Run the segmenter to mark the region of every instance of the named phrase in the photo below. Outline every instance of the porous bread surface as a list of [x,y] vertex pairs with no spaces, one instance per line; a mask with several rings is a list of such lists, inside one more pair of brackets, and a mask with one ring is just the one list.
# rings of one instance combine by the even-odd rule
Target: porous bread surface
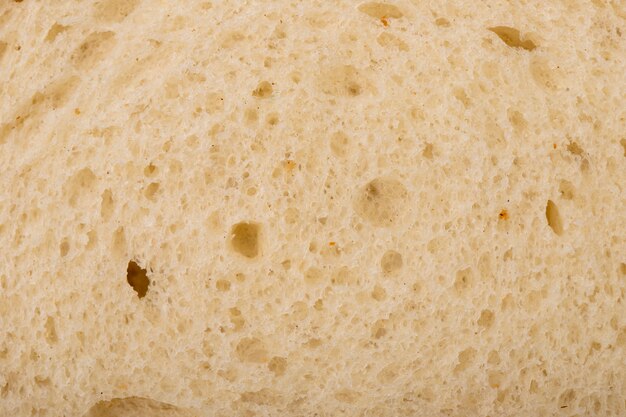
[[626,5],[620,0],[491,1],[310,1],[169,2],[140,0],[64,1],[5,0],[0,3],[0,405],[0,416],[531,416],[622,416],[626,415]]

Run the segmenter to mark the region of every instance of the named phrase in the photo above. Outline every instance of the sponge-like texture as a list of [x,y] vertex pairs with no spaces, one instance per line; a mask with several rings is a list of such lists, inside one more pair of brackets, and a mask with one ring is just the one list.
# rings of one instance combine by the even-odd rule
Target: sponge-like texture
[[626,407],[626,3],[620,0],[438,1],[287,1],[3,0],[0,7],[0,415],[20,417],[75,416],[625,416]]

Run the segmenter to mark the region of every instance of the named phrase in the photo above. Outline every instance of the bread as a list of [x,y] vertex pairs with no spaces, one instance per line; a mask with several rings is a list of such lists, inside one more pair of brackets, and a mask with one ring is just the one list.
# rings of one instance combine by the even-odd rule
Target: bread
[[136,0],[64,1],[4,0],[0,5],[0,245],[0,415],[17,417],[246,416],[625,416],[626,408],[626,3],[618,0],[503,1],[491,2],[449,1],[173,2]]

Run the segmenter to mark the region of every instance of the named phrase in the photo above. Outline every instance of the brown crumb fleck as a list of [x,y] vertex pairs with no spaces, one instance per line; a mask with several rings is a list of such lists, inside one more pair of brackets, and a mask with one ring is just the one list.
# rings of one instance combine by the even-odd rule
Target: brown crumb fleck
[[80,110],[79,108],[75,108],[74,111],[75,114],[78,115],[82,112]]
[[509,216],[508,210],[504,209],[499,213],[499,218],[503,220],[508,220]]
[[329,246],[335,246],[336,244],[336,242],[332,241],[330,243],[329,241]]
[[557,145],[555,142],[553,145],[553,149],[557,149]]
[[387,19],[386,16],[382,16],[380,20],[383,25],[383,26],[387,27],[389,24]]

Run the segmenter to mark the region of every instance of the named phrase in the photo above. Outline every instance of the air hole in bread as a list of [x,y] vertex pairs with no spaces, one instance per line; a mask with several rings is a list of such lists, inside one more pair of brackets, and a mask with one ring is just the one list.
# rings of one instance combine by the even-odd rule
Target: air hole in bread
[[118,23],[122,21],[131,13],[136,9],[139,3],[139,0],[103,0],[96,2],[94,6],[95,16],[97,20],[107,23]]
[[82,69],[88,69],[93,67],[101,61],[115,44],[115,34],[109,30],[105,32],[96,32],[92,33],[85,38],[83,42],[74,52],[71,57],[71,60],[73,64]]
[[460,294],[464,294],[472,287],[473,281],[473,276],[471,268],[467,268],[462,270],[457,271],[455,280],[454,285],[455,290]]
[[247,337],[240,340],[235,349],[236,358],[243,362],[256,363],[263,363],[268,362],[269,358],[268,352],[266,346],[260,339],[253,337]]
[[258,112],[256,108],[252,107],[251,108],[247,108],[244,112],[244,120],[246,124],[250,125],[256,123],[258,120]]
[[220,279],[216,281],[216,289],[221,292],[225,292],[230,290],[231,286],[231,282],[228,280],[224,279]]
[[491,350],[488,355],[487,362],[488,364],[492,365],[496,365],[500,364],[501,360],[499,353],[495,350]]
[[83,168],[71,177],[68,181],[66,185],[69,196],[69,202],[70,206],[74,207],[82,201],[85,200],[88,195],[92,190],[97,178],[91,169],[87,168]]
[[105,220],[109,220],[114,210],[115,206],[111,189],[107,189],[102,193],[101,200],[101,207],[100,211],[101,217]]
[[232,326],[231,330],[235,332],[239,331],[243,328],[245,324],[245,320],[241,312],[238,308],[234,307],[229,309],[230,323],[231,321]]
[[473,362],[475,358],[476,354],[476,349],[472,348],[468,348],[458,353],[458,363],[454,369],[455,373],[461,372],[467,369]]
[[153,182],[155,183],[150,183],[146,188],[144,192],[144,194],[148,200],[154,200],[158,191],[160,187],[159,183]]
[[363,13],[378,20],[382,19],[391,18],[397,19],[403,17],[403,14],[400,9],[396,6],[392,4],[377,2],[368,2],[362,4],[358,6],[358,10]]
[[386,326],[389,320],[384,319],[380,319],[376,321],[373,323],[371,331],[371,336],[375,339],[379,339],[383,337],[387,334],[387,331]]
[[45,323],[44,330],[45,330],[44,335],[46,340],[50,345],[55,344],[58,340],[58,338],[55,323],[54,318],[50,316],[48,316]]
[[353,97],[359,96],[364,90],[363,86],[367,81],[358,69],[351,65],[343,65],[329,68],[320,75],[321,88],[324,93],[334,96]]
[[2,41],[0,41],[0,60],[2,59],[8,47],[8,45],[6,42]]
[[555,234],[562,235],[563,231],[563,227],[561,217],[557,206],[552,200],[548,200],[546,207],[546,217],[548,224]]
[[508,109],[507,114],[508,118],[513,128],[516,132],[520,132],[524,131],[528,124],[523,114],[519,111],[512,109]]
[[432,144],[428,143],[426,143],[423,150],[422,151],[422,155],[427,159],[433,159],[433,150],[434,148]]
[[503,26],[489,27],[488,30],[493,32],[507,45],[511,47],[520,48],[530,51],[534,50],[536,47],[535,43],[528,39],[522,40],[519,30],[511,27]]
[[477,322],[478,325],[484,328],[489,328],[493,325],[495,318],[495,317],[494,313],[490,310],[483,310],[481,313],[479,318]]
[[576,400],[576,393],[577,392],[572,389],[568,389],[561,393],[558,400],[558,405],[559,409],[564,408],[568,408],[574,405],[574,403]]
[[45,41],[50,42],[54,41],[58,35],[62,33],[68,29],[68,26],[66,26],[56,23],[54,23],[50,28],[45,38]]
[[378,285],[375,285],[371,293],[372,298],[377,301],[382,301],[386,299],[386,292],[384,288]]
[[266,118],[266,121],[269,126],[274,126],[278,124],[279,122],[279,117],[277,113],[273,112],[273,113],[268,114]]
[[334,156],[339,157],[345,157],[347,154],[347,150],[349,143],[349,139],[347,135],[340,131],[331,135],[330,142],[330,149]]
[[131,260],[128,264],[127,271],[127,282],[133,289],[137,294],[138,298],[143,298],[147,293],[150,282],[149,278],[148,278],[146,269],[139,266],[136,262]]
[[450,26],[450,22],[445,18],[440,18],[442,17],[435,19],[435,23],[437,26],[444,27],[448,27]]
[[559,186],[559,191],[561,195],[562,198],[566,200],[572,200],[574,197],[575,188],[571,182],[567,180],[561,180]]
[[83,417],[110,417],[133,416],[140,416],[163,417],[169,416],[184,417],[191,417],[196,414],[173,405],[142,397],[127,397],[125,398],[116,398],[106,401],[100,401],[94,404]]
[[155,175],[158,171],[158,170],[157,166],[156,166],[151,163],[145,167],[144,170],[144,175],[147,177],[151,177]]
[[567,150],[574,155],[581,156],[583,155],[584,151],[577,142],[573,141],[567,145]]
[[386,274],[391,274],[401,269],[403,265],[402,255],[396,251],[392,250],[387,250],[381,258],[380,264],[382,271]]
[[65,239],[61,242],[60,247],[60,253],[61,257],[65,257],[68,253],[70,248],[69,242]]
[[259,233],[260,227],[258,224],[251,222],[241,222],[232,226],[230,239],[233,250],[247,258],[255,258],[259,252]]
[[453,94],[456,99],[462,103],[465,108],[466,108],[470,107],[471,103],[471,101],[465,90],[462,88],[458,87],[453,89]]
[[273,87],[271,83],[267,81],[263,81],[261,82],[260,82],[255,90],[253,90],[252,94],[254,97],[261,98],[267,98],[271,96],[273,92]]
[[408,200],[408,192],[404,185],[398,180],[390,178],[376,178],[368,183],[360,190],[355,202],[355,211],[362,217],[367,220],[372,224],[379,227],[388,227],[395,224],[404,210]]
[[88,242],[87,240],[86,249],[89,250],[93,250],[96,245],[98,240],[97,236],[97,232],[94,230],[90,230],[87,234]]
[[529,67],[531,75],[536,83],[542,87],[550,90],[554,90],[558,85],[558,80],[556,72],[545,58],[534,57],[530,62]]
[[378,44],[386,48],[395,48],[401,51],[408,51],[409,49],[408,45],[403,40],[396,36],[390,33],[384,32],[378,36],[377,40]]
[[285,372],[287,367],[287,360],[284,358],[275,356],[269,361],[268,365],[268,369],[276,376],[280,376],[284,375]]
[[315,267],[310,267],[305,271],[304,275],[304,279],[305,283],[312,285],[316,285],[322,283],[324,280],[324,275],[323,271],[319,268]]

